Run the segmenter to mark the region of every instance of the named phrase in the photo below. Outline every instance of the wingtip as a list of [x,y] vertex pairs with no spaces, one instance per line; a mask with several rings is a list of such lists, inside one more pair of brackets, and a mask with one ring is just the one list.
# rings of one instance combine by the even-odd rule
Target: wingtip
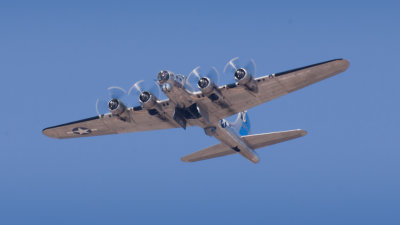
[[350,63],[347,59],[341,58],[336,58],[338,59],[329,60],[331,61],[326,61],[326,63],[334,63],[336,66],[339,62],[339,67],[341,72],[345,71],[346,70],[347,70],[350,65]]
[[291,131],[296,131],[296,134],[300,136],[301,137],[307,135],[308,132],[306,130],[300,129],[296,129]]
[[184,157],[182,157],[181,160],[183,162],[192,162],[190,161]]
[[48,128],[44,128],[43,130],[42,128],[42,134],[48,136]]
[[350,64],[350,62],[346,59],[341,59],[342,62],[344,66],[344,70],[347,70],[349,68]]
[[308,132],[305,130],[300,129],[300,135],[303,136],[307,135]]
[[50,128],[45,128],[42,130],[42,134],[48,137],[53,138],[57,138],[57,137],[53,135],[50,131]]
[[338,68],[340,72],[339,73],[346,71],[349,67],[350,66],[350,62],[346,59],[342,58],[338,58],[340,59],[332,60]]

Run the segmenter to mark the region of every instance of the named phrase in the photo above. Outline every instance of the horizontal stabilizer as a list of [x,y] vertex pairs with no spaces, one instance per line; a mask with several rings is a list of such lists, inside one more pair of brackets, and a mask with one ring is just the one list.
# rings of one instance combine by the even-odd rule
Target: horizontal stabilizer
[[284,131],[268,133],[251,135],[243,136],[242,138],[250,148],[255,149],[261,148],[264,147],[282,142],[286,141],[306,135],[308,133],[304,130],[298,129],[294,130]]
[[188,155],[181,158],[182,161],[187,162],[193,162],[208,159],[224,156],[236,153],[238,153],[232,149],[228,146],[222,143],[218,143],[220,144],[217,144],[207,148]]
[[[284,131],[261,134],[249,135],[242,137],[243,139],[250,148],[255,149],[275,144],[286,141],[306,135],[308,133],[304,130],[298,129],[296,130]],[[192,162],[224,156],[236,153],[238,153],[232,149],[228,146],[222,143],[220,143],[188,155],[181,158],[183,162]]]

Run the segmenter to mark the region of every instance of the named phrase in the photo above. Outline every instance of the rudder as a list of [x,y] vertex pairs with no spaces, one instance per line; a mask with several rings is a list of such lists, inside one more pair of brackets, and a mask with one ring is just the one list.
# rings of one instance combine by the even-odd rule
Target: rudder
[[251,132],[251,125],[249,116],[246,110],[242,112],[238,113],[237,119],[232,123],[231,124],[231,128],[232,126],[235,130],[237,132],[242,136],[249,135]]

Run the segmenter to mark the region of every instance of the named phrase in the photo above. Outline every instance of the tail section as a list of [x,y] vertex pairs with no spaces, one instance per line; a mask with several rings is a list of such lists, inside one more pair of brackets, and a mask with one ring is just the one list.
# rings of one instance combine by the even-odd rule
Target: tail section
[[[243,141],[252,149],[257,149],[271,145],[291,140],[297,138],[301,137],[307,134],[306,130],[296,129],[298,130],[293,130],[276,132],[260,134],[251,135],[247,135],[242,137]],[[229,155],[234,154],[239,152],[222,143],[220,143],[202,150],[191,154],[184,157],[182,157],[182,161],[187,162],[193,162],[208,159]]]
[[248,111],[246,111],[238,113],[237,119],[232,123],[230,124],[233,129],[241,136],[249,135],[251,132],[251,125],[248,113],[246,112]]

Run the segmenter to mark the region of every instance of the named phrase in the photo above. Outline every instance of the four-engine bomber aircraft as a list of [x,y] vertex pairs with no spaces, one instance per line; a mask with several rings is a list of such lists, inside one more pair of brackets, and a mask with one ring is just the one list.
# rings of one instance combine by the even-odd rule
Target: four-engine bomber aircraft
[[[137,89],[140,105],[133,107],[127,107],[115,92],[126,92],[122,89],[115,87],[108,88],[111,93],[110,98],[106,103],[107,113],[101,113],[97,116],[44,129],[43,134],[55,138],[70,138],[153,130],[193,126],[198,126],[204,129],[206,135],[212,136],[218,139],[220,143],[202,150],[183,157],[181,161],[192,162],[238,153],[252,162],[257,163],[259,158],[254,150],[263,147],[300,137],[305,135],[306,131],[301,129],[269,133],[250,135],[250,122],[246,110],[347,70],[349,63],[346,59],[336,59],[300,68],[259,77],[255,78],[255,66],[252,60],[245,66],[238,65],[236,57],[226,64],[225,70],[231,70],[236,82],[228,85],[218,86],[215,76],[216,71],[203,75],[198,72],[197,68],[187,77],[167,71],[158,72],[157,85],[169,99],[159,100],[151,90],[144,90],[139,86],[140,82],[135,83],[129,91]],[[231,123],[225,119],[223,119],[238,113],[237,120]],[[190,78],[195,78],[197,90],[189,82]]]

